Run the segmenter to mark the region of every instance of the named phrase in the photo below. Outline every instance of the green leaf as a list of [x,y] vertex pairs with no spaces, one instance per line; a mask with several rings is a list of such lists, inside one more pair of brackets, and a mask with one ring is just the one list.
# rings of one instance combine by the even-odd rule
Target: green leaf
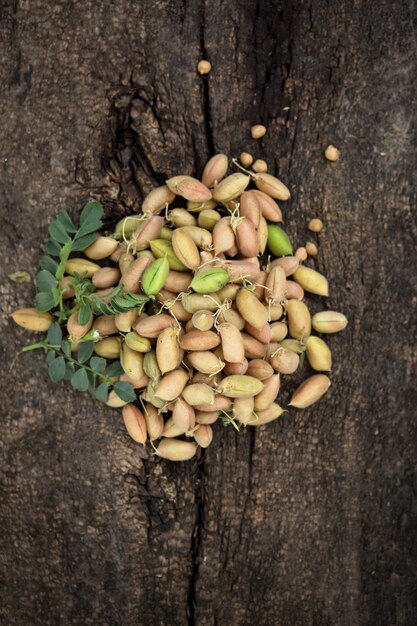
[[89,364],[92,369],[96,372],[102,372],[106,369],[107,365],[107,362],[105,358],[95,356],[93,357],[92,357]]
[[58,263],[54,260],[51,258],[47,256],[43,256],[40,261],[40,268],[49,272],[55,276],[56,271],[58,267]]
[[107,402],[108,396],[109,384],[106,382],[104,382],[99,385],[95,391],[95,397],[100,401],[105,403]]
[[123,289],[122,285],[120,290],[119,287],[107,296],[110,300],[109,306],[113,308],[113,312],[125,312],[138,307],[142,308],[149,299],[147,296],[128,293],[121,293],[121,289]]
[[96,240],[98,235],[94,232],[95,233],[88,234],[79,238],[76,239],[73,245],[72,250],[75,251],[83,250]]
[[109,294],[110,298],[115,297],[121,293],[122,293],[124,288],[123,284],[119,284]]
[[78,349],[77,354],[77,359],[80,363],[84,363],[90,358],[93,353],[94,349],[94,345],[92,341],[86,341],[81,343]]
[[110,304],[112,308],[113,308],[115,312],[120,313],[127,312],[129,309],[129,307],[126,307],[126,303],[123,298],[122,296],[118,296],[115,298],[110,300]]
[[80,215],[80,228],[77,234],[77,239],[82,236],[94,231],[98,230],[102,225],[101,219],[104,213],[103,207],[99,201],[91,200],[86,203]]
[[131,299],[132,304],[135,307],[143,307],[148,301],[149,303],[149,299],[147,296],[128,293],[129,294],[125,294]]
[[55,305],[54,299],[52,293],[41,292],[35,295],[35,306],[37,310],[43,312],[51,310]]
[[128,311],[133,308],[141,306],[150,299],[146,296],[136,296],[133,294],[129,293],[125,294],[115,295],[111,294],[107,297],[110,297],[110,305],[118,312],[124,312]]
[[70,358],[71,356],[71,347],[68,341],[62,341],[61,344],[61,349],[67,358]]
[[109,305],[103,302],[100,308],[102,314],[107,315],[114,315],[115,313],[114,309]]
[[106,371],[106,375],[108,378],[112,378],[112,377],[121,375],[124,371],[121,365],[120,361],[114,361],[114,362],[110,364]]
[[132,402],[136,400],[136,395],[135,391],[130,383],[123,381],[122,382],[118,382],[114,384],[113,388],[118,397],[125,402]]
[[49,328],[47,334],[47,339],[48,343],[54,346],[60,347],[61,346],[62,338],[62,331],[60,326],[59,323],[55,322]]
[[48,232],[51,238],[59,243],[64,244],[70,239],[68,234],[65,229],[58,220],[54,220],[48,227]]
[[112,307],[103,300],[99,298],[93,298],[91,304],[94,315],[98,315],[102,314],[107,315],[113,315],[114,313]]
[[56,355],[55,351],[51,351],[53,350],[49,351],[48,350],[47,358],[47,362],[49,366],[55,359],[56,357]]
[[75,368],[73,363],[67,362],[66,361],[65,376],[65,380],[69,380],[71,379],[73,374],[74,374]]
[[46,244],[45,247],[46,252],[51,255],[54,256],[59,256],[61,251],[61,247],[57,242],[52,239],[49,239]]
[[88,371],[87,374],[89,382],[89,386],[88,391],[92,394],[94,395],[95,394],[96,382],[96,375],[91,372]]
[[80,391],[87,391],[89,387],[89,381],[87,373],[85,369],[81,368],[76,370],[74,374],[72,375],[71,380],[71,385],[76,389]]
[[53,274],[46,270],[41,270],[36,277],[36,284],[39,291],[44,292],[50,292],[53,288],[57,286],[57,280]]
[[58,212],[56,219],[63,227],[67,233],[74,233],[78,230],[77,229],[68,213],[65,209],[63,209]]
[[53,382],[57,382],[61,380],[65,377],[66,366],[64,357],[60,356],[53,360],[48,368],[48,373],[50,378]]
[[85,326],[86,325],[90,322],[92,315],[91,307],[89,303],[82,302],[82,303],[79,310],[79,322],[81,326]]

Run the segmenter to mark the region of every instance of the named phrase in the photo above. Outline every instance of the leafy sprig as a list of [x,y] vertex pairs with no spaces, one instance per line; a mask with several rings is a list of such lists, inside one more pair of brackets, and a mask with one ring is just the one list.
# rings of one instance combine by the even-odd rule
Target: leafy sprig
[[[71,253],[77,251],[83,250],[94,242],[98,235],[96,231],[102,227],[102,217],[104,213],[102,205],[98,201],[90,200],[84,207],[80,215],[80,227],[76,227],[66,210],[59,211],[54,221],[50,224],[48,231],[50,236],[45,247],[50,256],[43,256],[40,263],[42,270],[36,275],[36,283],[38,290],[35,300],[35,305],[38,311],[50,311],[57,306],[59,310],[56,314],[60,322],[70,317],[63,303],[63,294],[60,283],[64,275],[66,264]],[[58,257],[58,261],[51,257]]]
[[124,313],[136,307],[141,313],[144,306],[149,300],[148,296],[128,292],[124,292],[124,287],[122,284],[117,286],[108,294],[104,296],[94,293],[94,284],[88,279],[75,275],[69,279],[74,288],[75,293],[74,298],[75,305],[73,310],[79,309],[79,323],[82,325],[88,324],[92,315],[115,315],[118,313]]
[[77,229],[66,210],[61,210],[48,229],[49,237],[45,248],[49,255],[42,256],[40,263],[41,268],[36,277],[36,284],[38,291],[35,298],[36,309],[40,311],[51,311],[58,319],[49,327],[45,340],[23,347],[22,352],[43,348],[47,352],[48,374],[52,381],[70,380],[72,387],[80,391],[89,391],[99,400],[106,402],[112,389],[123,402],[132,402],[137,398],[131,383],[116,380],[124,372],[119,360],[110,361],[94,354],[94,342],[101,338],[97,330],[92,329],[77,341],[78,349],[73,353],[69,338],[64,338],[61,325],[65,323],[73,312],[78,310],[79,324],[84,325],[89,323],[93,315],[113,315],[137,308],[141,312],[149,298],[143,295],[124,292],[123,284],[116,287],[105,297],[94,293],[95,288],[91,280],[79,275],[69,277],[69,281],[74,290],[74,297],[71,306],[65,304],[63,296],[66,288],[61,285],[66,265],[71,253],[83,250],[94,242],[102,225],[103,207],[99,202],[91,200],[85,205],[80,215],[80,224]]
[[92,309],[94,314],[98,315],[102,314],[109,315],[126,312],[134,308],[138,308],[140,313],[144,306],[150,299],[146,296],[123,291],[123,285],[119,285],[107,296],[107,300],[94,293],[91,294],[90,299]]
[[74,389],[81,391],[88,391],[101,401],[107,402],[109,392],[112,388],[120,398],[127,402],[132,402],[137,398],[132,386],[128,382],[114,380],[124,372],[119,361],[108,362],[105,358],[94,355],[94,342],[90,340],[84,341],[80,344],[75,358],[72,354],[70,343],[64,338],[59,323],[55,322],[50,326],[45,340],[23,348],[22,352],[42,348],[47,351],[48,374],[53,383],[69,379]]

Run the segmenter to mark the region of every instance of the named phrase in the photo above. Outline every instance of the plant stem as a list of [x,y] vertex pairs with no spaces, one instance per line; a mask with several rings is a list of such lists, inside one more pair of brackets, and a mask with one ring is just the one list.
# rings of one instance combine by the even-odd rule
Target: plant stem
[[239,433],[240,429],[240,425],[238,425],[231,415],[228,414],[224,411],[220,411],[224,414],[220,416],[225,426],[230,425],[232,425]]
[[44,342],[40,342],[26,346],[22,347],[20,351],[23,352],[27,352],[29,351],[38,349],[43,348],[47,349],[47,345],[44,340]]

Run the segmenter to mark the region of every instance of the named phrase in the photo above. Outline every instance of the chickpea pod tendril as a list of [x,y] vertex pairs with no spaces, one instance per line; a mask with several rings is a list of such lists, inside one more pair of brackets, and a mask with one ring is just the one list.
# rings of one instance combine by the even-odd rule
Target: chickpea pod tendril
[[[60,211],[49,227],[49,237],[36,279],[37,292],[33,306],[12,311],[13,322],[30,331],[47,335],[21,350],[25,352],[42,348],[47,354],[48,373],[53,382],[68,380],[77,391],[88,392],[109,407],[121,409],[121,415],[132,445],[151,446],[156,456],[169,461],[187,461],[212,444],[216,436],[216,420],[239,431],[254,426],[261,429],[287,412],[276,398],[287,377],[303,367],[304,380],[295,391],[288,406],[303,409],[320,400],[330,387],[332,356],[327,336],[344,329],[349,321],[342,313],[318,306],[319,312],[310,315],[309,300],[327,297],[329,291],[327,278],[310,266],[320,249],[313,240],[293,245],[283,225],[283,212],[278,203],[290,199],[290,189],[278,178],[268,172],[268,163],[242,150],[238,160],[219,153],[211,157],[198,178],[175,172],[163,185],[152,190],[144,199],[139,213],[119,219],[112,231],[103,232],[103,206],[93,199],[82,208],[78,226],[65,210]],[[307,229],[318,234],[324,227],[317,216],[308,222]],[[255,140],[265,135],[267,128],[257,123],[250,131]],[[210,72],[210,63],[201,59],[197,68],[202,75]],[[339,154],[329,147],[325,157],[335,161]],[[242,171],[229,171],[231,165]]]

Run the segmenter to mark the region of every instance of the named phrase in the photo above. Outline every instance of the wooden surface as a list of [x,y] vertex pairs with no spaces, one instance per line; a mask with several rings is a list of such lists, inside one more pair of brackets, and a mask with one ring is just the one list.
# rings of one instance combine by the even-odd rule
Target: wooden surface
[[[66,2],[54,0],[5,0],[1,6],[0,180],[1,306],[2,408],[1,433],[1,625],[218,626],[387,626],[416,624],[415,350],[416,328],[415,214],[416,210],[416,7],[408,2],[241,1],[134,0]],[[306,242],[306,220],[319,215],[327,225],[318,239],[320,255],[312,265],[328,276],[332,293],[324,306],[342,311],[350,317],[347,331],[329,338],[334,360],[331,390],[321,403],[305,411],[289,410],[276,424],[239,434],[218,425],[213,444],[198,461],[181,464],[160,461],[129,439],[118,411],[108,409],[63,384],[50,385],[43,354],[23,355],[9,368],[20,346],[31,339],[7,314],[33,300],[33,285],[14,285],[6,276],[16,270],[29,270],[34,277],[50,219],[59,208],[65,207],[75,216],[89,195],[102,199],[109,221],[139,208],[142,195],[170,176],[181,173],[199,175],[207,158],[217,150],[236,157],[244,149],[267,161],[292,190],[292,200],[283,206],[287,232],[298,245]],[[321,153],[330,142],[342,149],[338,164],[327,163]],[[255,143],[248,128],[258,121],[269,127],[265,138]],[[213,72],[205,79],[194,71],[198,59],[209,58]],[[282,402],[286,402],[295,382],[283,385]],[[324,305],[311,298],[313,311]]]

